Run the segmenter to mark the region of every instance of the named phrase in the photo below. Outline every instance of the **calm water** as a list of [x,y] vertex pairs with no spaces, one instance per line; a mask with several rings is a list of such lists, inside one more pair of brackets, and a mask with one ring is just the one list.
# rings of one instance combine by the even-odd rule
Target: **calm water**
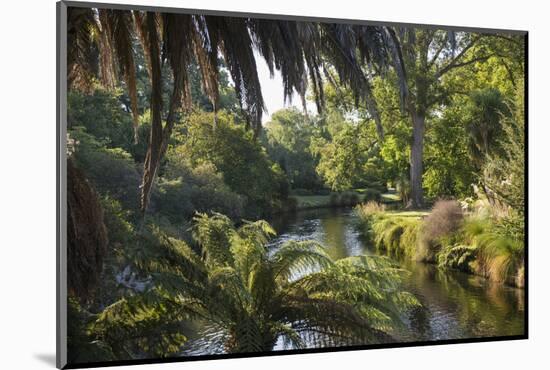
[[[411,272],[405,278],[406,287],[421,301],[422,307],[403,313],[404,327],[391,334],[399,342],[516,335],[524,334],[524,290],[489,282],[482,278],[454,271],[442,271],[431,265],[407,261],[395,261],[403,268]],[[278,232],[278,237],[271,243],[270,248],[274,248],[288,240],[316,240],[326,247],[328,252],[334,259],[363,254],[376,254],[376,252],[354,227],[358,220],[352,209],[317,209],[319,210],[302,211],[292,215],[286,214],[270,222]],[[209,332],[205,326],[196,323],[195,339],[189,342],[182,354],[193,355],[221,353],[222,349],[208,346],[210,336],[215,337],[217,333]],[[277,343],[275,350],[284,349],[283,343]]]
[[[442,271],[432,265],[407,261],[395,261],[411,273],[404,279],[408,290],[415,294],[422,304],[422,308],[403,313],[407,326],[393,334],[398,341],[415,341],[515,335],[524,334],[524,290],[489,282],[483,278],[454,271]],[[285,215],[273,221],[279,235],[274,245],[293,239],[315,239],[326,247],[329,254],[335,259],[362,254],[376,254],[376,252],[356,229],[357,218],[352,209],[320,209],[300,212],[293,215]]]

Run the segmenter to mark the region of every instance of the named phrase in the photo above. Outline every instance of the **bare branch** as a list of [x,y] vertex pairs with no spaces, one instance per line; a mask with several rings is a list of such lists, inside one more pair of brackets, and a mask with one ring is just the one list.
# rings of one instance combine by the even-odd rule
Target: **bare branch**
[[451,66],[451,65],[447,66],[445,69],[440,71],[436,76],[438,78],[445,73],[452,69],[461,67],[469,65],[478,62],[485,61],[490,58],[497,55],[498,54],[488,54],[490,55],[486,55],[468,60],[468,61],[460,63],[455,63],[455,64]]
[[444,41],[435,53],[433,57],[428,63],[428,67],[431,68],[437,60],[437,59],[447,44],[448,43]]
[[481,37],[478,37],[474,39],[462,49],[458,55],[451,60],[449,64],[437,71],[435,75],[436,79],[440,77],[444,74],[448,72],[450,70],[457,67],[459,65],[457,65],[460,60],[466,53],[469,50],[474,46]]

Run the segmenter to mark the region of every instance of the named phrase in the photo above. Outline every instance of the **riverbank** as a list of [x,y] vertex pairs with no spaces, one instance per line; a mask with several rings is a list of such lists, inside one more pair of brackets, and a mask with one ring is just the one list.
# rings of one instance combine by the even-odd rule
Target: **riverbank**
[[338,193],[334,192],[328,194],[304,195],[293,195],[289,196],[294,200],[295,207],[294,210],[296,211],[326,208],[351,207],[363,202],[374,200],[387,205],[388,207],[397,206],[401,201],[398,195],[393,191],[389,191],[385,193],[372,191],[371,189],[356,189],[352,191],[342,192]]
[[[515,335],[524,331],[524,318],[523,304],[524,290],[491,281],[477,275],[467,274],[457,270],[438,268],[436,264],[417,262],[411,259],[404,259],[388,256],[390,260],[406,272],[404,276],[406,285],[422,304],[422,308],[406,314],[410,319],[404,327],[397,328],[392,334],[401,342],[437,340],[489,336]],[[387,253],[378,250],[367,240],[356,226],[361,222],[357,214],[353,209],[340,207],[308,210],[282,215],[272,223],[277,231],[277,236],[271,243],[270,248],[275,251],[278,246],[291,240],[314,240],[323,245],[329,255],[335,259],[345,258],[349,256],[370,255],[387,256]],[[397,216],[408,216],[412,219],[425,216],[428,212],[421,213],[390,211]]]
[[482,276],[490,280],[523,289],[524,280],[523,243],[499,233],[492,220],[487,217],[464,215],[458,205],[447,201],[435,206],[433,211],[387,211],[383,205],[373,203],[363,204],[356,207],[356,211],[359,217],[359,228],[362,234],[369,239],[378,251],[400,258],[434,264],[441,268],[458,270],[470,274]]

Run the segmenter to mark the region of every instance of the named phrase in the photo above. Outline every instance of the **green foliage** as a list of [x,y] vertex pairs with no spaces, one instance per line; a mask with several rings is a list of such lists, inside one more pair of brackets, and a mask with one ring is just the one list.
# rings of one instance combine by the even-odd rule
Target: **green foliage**
[[108,195],[114,199],[118,200],[127,210],[137,211],[138,207],[140,176],[137,170],[137,165],[132,159],[130,154],[120,148],[110,148],[105,146],[105,143],[99,141],[91,135],[83,127],[75,127],[69,131],[69,135],[75,142],[73,155],[79,168],[85,172],[89,180],[93,183],[95,188],[103,195]]
[[374,201],[370,201],[359,205],[354,208],[356,213],[362,221],[369,223],[373,221],[375,217],[380,217],[384,213],[386,209],[385,205]]
[[471,158],[476,162],[478,166],[482,163],[486,156],[495,152],[498,148],[498,142],[502,132],[501,123],[501,118],[507,111],[502,95],[498,89],[490,88],[480,90],[472,91],[466,110],[465,118],[467,123],[466,128],[468,135],[468,142]]
[[94,316],[82,308],[78,301],[74,297],[69,297],[67,303],[67,345],[68,363],[73,364],[84,363],[98,361],[98,359],[105,361],[115,360],[116,357],[109,345],[95,337],[92,331],[91,333],[89,327],[93,321]]
[[203,163],[212,163],[223,176],[224,181],[232,191],[244,196],[246,201],[244,208],[246,217],[255,218],[281,208],[288,195],[288,182],[281,168],[276,164],[272,163],[259,143],[253,140],[250,133],[245,131],[243,127],[236,124],[230,115],[220,112],[217,118],[217,125],[213,127],[214,119],[213,114],[201,113],[192,114],[180,129],[180,134],[177,138],[178,144],[173,147],[168,154],[168,162],[174,162],[179,163],[186,162],[195,167]]
[[138,131],[139,143],[135,145],[134,140],[132,117],[128,107],[129,103],[122,94],[121,90],[109,91],[98,86],[89,94],[83,94],[73,90],[68,93],[68,130],[77,130],[81,127],[104,147],[109,148],[120,148],[131,154],[134,161],[143,162],[146,153],[150,126],[147,111],[140,119],[140,126]]
[[[177,329],[190,317],[202,318],[222,333],[214,339],[228,352],[246,352],[272,349],[279,336],[296,348],[303,348],[305,337],[342,343],[365,343],[387,337],[394,326],[399,324],[403,310],[419,305],[417,300],[401,288],[401,271],[384,258],[367,256],[353,257],[335,262],[327,255],[323,247],[313,241],[291,241],[280,246],[272,253],[268,252],[267,244],[274,231],[266,221],[246,222],[236,230],[227,216],[197,214],[192,234],[201,249],[199,253],[182,241],[168,236],[153,226],[143,239],[142,249],[135,257],[134,265],[144,274],[152,277],[152,284],[145,293],[124,299],[108,307],[97,317],[92,326],[96,337],[110,344],[116,354],[137,348],[148,353],[173,353],[185,339]],[[153,332],[162,333],[154,339]]]
[[374,238],[373,240],[376,247],[380,250],[386,252],[391,255],[399,257],[416,258],[419,233],[422,225],[420,221],[416,219],[395,217],[383,217],[376,220],[372,225],[372,229]]
[[223,213],[236,220],[242,218],[244,211],[244,197],[232,191],[225,183],[222,175],[212,163],[204,162],[193,168],[186,162],[176,157],[171,157],[172,161],[168,165],[164,176],[159,178],[157,192],[153,194],[152,206],[159,214],[166,215],[172,222],[181,223],[188,221],[192,218],[195,212],[204,212],[211,211]]
[[272,115],[271,120],[265,126],[265,133],[263,137],[268,154],[271,160],[279,164],[289,180],[290,186],[293,188],[316,190],[321,189],[323,185],[318,176],[315,170],[317,161],[310,152],[310,146],[312,140],[316,134],[315,129],[315,123],[308,119],[300,112],[295,108],[290,108],[277,111]]
[[[335,191],[343,191],[351,189],[361,181],[363,172],[362,169],[368,158],[368,153],[365,149],[363,141],[358,140],[358,137],[363,134],[366,125],[354,124],[343,121],[343,117],[334,114],[328,117],[329,132],[332,131],[330,141],[322,138],[317,139],[312,145],[316,153],[319,157],[319,162],[317,166],[317,172],[331,189]],[[337,130],[334,128],[341,125],[341,129]]]
[[372,201],[378,202],[381,201],[382,197],[382,192],[377,189],[367,188],[363,193],[363,202],[367,202]]
[[508,229],[502,225],[501,221],[484,217],[471,216],[462,221],[462,216],[456,216],[450,205],[442,203],[427,217],[422,220],[418,216],[406,217],[399,213],[388,212],[378,204],[372,202],[357,207],[356,211],[360,219],[359,229],[371,240],[377,249],[393,256],[436,263],[439,267],[455,269],[484,276],[491,280],[520,287],[524,286],[524,249],[523,240],[514,238],[513,234],[507,233]]
[[524,248],[523,239],[514,238],[514,235],[508,234],[507,229],[502,227],[501,220],[497,220],[485,218],[470,218],[465,226],[466,241],[471,245],[477,249],[477,259],[475,267],[476,273],[486,276],[492,280],[506,283],[522,287],[524,283],[522,273],[524,262]]
[[469,245],[462,245],[447,245],[443,247],[437,257],[438,266],[442,268],[449,268],[459,270],[470,273],[475,272],[475,262],[477,258],[477,247]]
[[93,93],[88,95],[74,91],[70,91],[67,98],[68,108],[68,128],[85,127],[87,132],[108,145],[112,147],[120,147],[128,149],[132,146],[133,140],[132,118],[130,113],[121,109],[122,104],[121,97],[121,91],[117,90],[112,92],[97,86],[93,91]]
[[476,182],[475,173],[475,168],[470,158],[468,137],[465,133],[464,113],[460,106],[451,106],[444,111],[442,117],[433,119],[430,129],[426,136],[425,164],[426,168],[423,177],[423,183],[427,195],[432,198],[445,197],[467,197],[473,194],[472,184]]
[[164,299],[161,292],[156,291],[142,296],[124,298],[105,308],[97,317],[91,325],[90,330],[98,340],[109,344],[118,359],[137,358],[141,352],[150,356],[159,357],[167,357],[177,353],[187,339],[182,333],[182,322],[190,317],[184,312],[172,310],[170,305],[175,303]]
[[483,176],[482,181],[496,199],[509,207],[521,217],[524,213],[525,173],[525,138],[524,136],[525,128],[523,83],[517,88],[515,99],[511,104],[512,113],[511,117],[507,118],[502,121],[504,136],[500,142],[501,152],[489,156],[489,157],[483,168]]

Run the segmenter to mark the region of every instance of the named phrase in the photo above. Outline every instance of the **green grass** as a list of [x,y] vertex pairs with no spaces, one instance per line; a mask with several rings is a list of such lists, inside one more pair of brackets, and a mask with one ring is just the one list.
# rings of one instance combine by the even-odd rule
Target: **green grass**
[[[334,206],[331,202],[331,194],[325,195],[293,195],[292,197],[296,199],[296,210],[322,208]],[[381,203],[396,203],[401,201],[399,195],[394,192],[390,192],[380,195],[382,196]],[[402,217],[413,217],[417,213],[416,217],[420,217],[424,216],[429,212],[403,212]],[[354,189],[347,192],[353,192],[358,195],[360,200],[362,200],[366,189]],[[407,215],[404,213],[411,213]]]
[[426,210],[405,211],[401,210],[398,210],[394,211],[387,211],[385,212],[385,216],[390,218],[394,217],[399,218],[403,218],[420,219],[428,215],[430,212]]
[[306,196],[293,196],[297,201],[297,209],[321,208],[330,206],[330,195],[308,195]]
[[384,193],[381,195],[382,199],[382,202],[388,203],[395,202],[399,202],[401,201],[401,197],[397,193],[393,192],[387,192],[389,193]]

